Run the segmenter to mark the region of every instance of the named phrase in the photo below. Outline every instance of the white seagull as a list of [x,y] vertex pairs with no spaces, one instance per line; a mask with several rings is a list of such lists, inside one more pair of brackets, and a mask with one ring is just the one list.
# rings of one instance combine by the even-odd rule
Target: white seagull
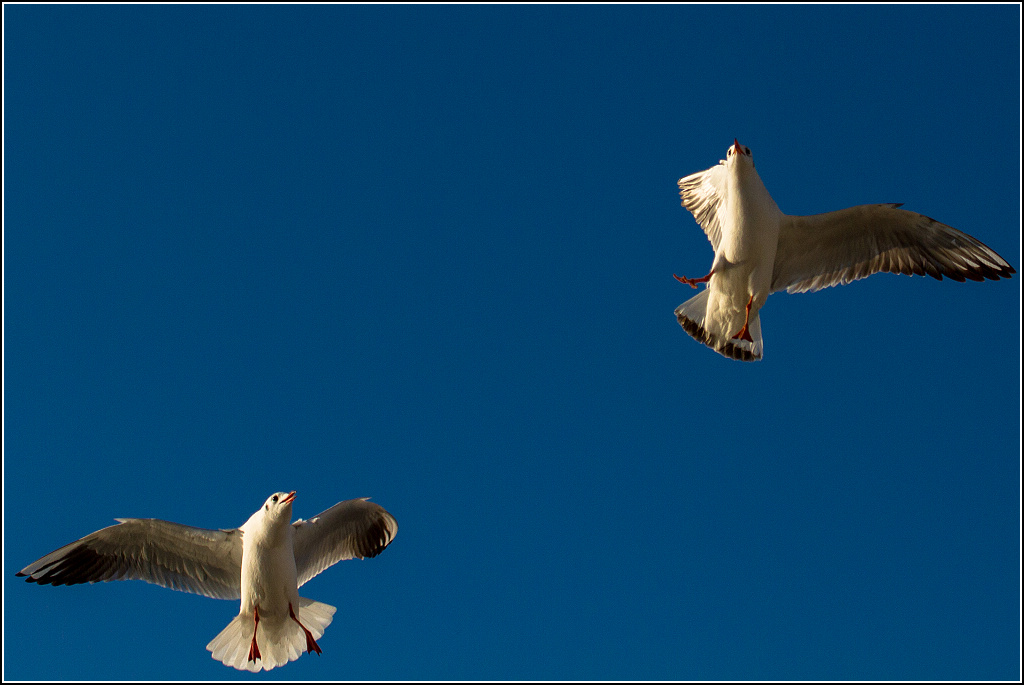
[[696,289],[698,283],[707,283],[706,289],[674,310],[678,321],[689,335],[724,356],[745,361],[760,360],[763,352],[759,313],[769,294],[784,289],[791,293],[812,291],[850,282],[878,272],[929,275],[940,280],[945,276],[957,281],[1007,278],[1016,271],[989,247],[965,233],[920,214],[898,208],[903,203],[863,205],[809,217],[782,214],[759,177],[749,149],[734,140],[725,160],[711,168],[678,180],[683,207],[690,211],[704,230],[716,254],[709,274],[696,279],[674,276],[679,281]]
[[365,498],[342,501],[308,521],[298,520],[290,524],[294,491],[274,493],[241,527],[230,530],[208,530],[156,519],[116,519],[119,524],[104,528],[47,555],[16,573],[31,583],[65,585],[116,580],[139,579],[173,589],[221,599],[242,599],[239,614],[207,646],[214,659],[240,670],[266,671],[298,658],[304,652],[322,653],[315,639],[322,636],[337,608],[298,596],[298,588],[325,569],[344,559],[375,557],[387,547],[397,534],[397,522],[390,513]]

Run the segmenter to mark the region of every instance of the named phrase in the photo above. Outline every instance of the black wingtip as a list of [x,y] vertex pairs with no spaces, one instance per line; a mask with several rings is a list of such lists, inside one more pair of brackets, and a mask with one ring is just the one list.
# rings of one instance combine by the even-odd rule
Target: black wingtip
[[385,550],[390,544],[392,540],[386,518],[382,518],[374,523],[363,539],[359,541],[357,548],[357,552],[361,558],[372,558],[377,556]]

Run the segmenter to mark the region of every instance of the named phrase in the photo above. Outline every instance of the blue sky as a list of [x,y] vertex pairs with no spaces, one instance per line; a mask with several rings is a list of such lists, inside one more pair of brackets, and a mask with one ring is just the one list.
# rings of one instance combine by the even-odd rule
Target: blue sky
[[1020,279],[966,284],[885,274],[813,294],[775,294],[761,311],[765,360],[750,365],[725,359],[685,335],[672,311],[693,293],[671,276],[706,274],[713,250],[677,195],[676,179],[716,164],[734,137],[752,149],[761,177],[784,213],[812,214],[864,203],[898,202],[978,237],[1021,269],[1019,6],[4,6],[4,678],[9,679],[251,679],[212,660],[205,648],[239,606],[137,582],[42,588],[13,577],[23,565],[120,517],[154,517],[210,528],[240,526],[272,491],[297,490],[295,516],[309,517],[343,499],[370,495],[399,520],[396,542],[375,560],[341,562],[302,588],[302,595],[340,607],[317,656],[307,655],[262,679],[1018,679],[1020,675]]

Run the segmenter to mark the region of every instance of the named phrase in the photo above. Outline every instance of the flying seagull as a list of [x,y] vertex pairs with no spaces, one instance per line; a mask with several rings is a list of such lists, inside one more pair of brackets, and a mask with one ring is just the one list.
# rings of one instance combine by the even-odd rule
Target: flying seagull
[[207,646],[213,658],[237,669],[255,672],[280,666],[298,658],[304,652],[322,653],[317,641],[332,620],[336,607],[298,596],[298,588],[325,569],[344,559],[375,557],[387,547],[397,534],[397,520],[381,507],[362,498],[340,502],[310,520],[290,522],[295,491],[274,493],[241,527],[230,530],[208,530],[156,519],[114,519],[120,523],[94,532],[39,559],[16,574],[31,583],[61,585],[135,579],[219,599],[242,599],[239,614]]
[[699,278],[673,277],[694,288],[706,282],[707,288],[675,309],[677,320],[689,335],[724,356],[743,361],[761,360],[763,349],[759,313],[769,294],[784,289],[791,293],[813,291],[861,279],[878,272],[928,275],[940,280],[945,276],[957,281],[1007,278],[1016,271],[989,247],[965,233],[920,214],[899,208],[903,203],[862,205],[828,213],[808,216],[783,215],[758,176],[749,148],[735,140],[723,161],[711,168],[678,180],[683,207],[690,211],[703,229],[716,252],[709,274]]

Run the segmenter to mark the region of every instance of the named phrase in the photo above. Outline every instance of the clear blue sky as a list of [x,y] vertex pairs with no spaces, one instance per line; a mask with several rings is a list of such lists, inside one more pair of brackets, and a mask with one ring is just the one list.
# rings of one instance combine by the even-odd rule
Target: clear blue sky
[[772,296],[761,313],[766,356],[752,365],[725,359],[685,335],[672,310],[694,293],[671,274],[704,275],[714,255],[703,233],[678,200],[677,178],[715,165],[735,138],[752,149],[760,174],[784,213],[812,214],[864,203],[898,202],[974,235],[1021,269],[1019,6],[4,6],[4,677],[10,679],[252,679],[212,660],[204,645],[237,613],[238,605],[135,582],[43,588],[13,577],[23,565],[120,517],[154,517],[211,528],[239,526],[274,490],[297,490],[295,516],[308,517],[343,499],[370,495],[400,521],[396,542],[376,560],[342,562],[304,587],[302,595],[340,607],[317,656],[307,655],[262,679],[1017,679],[1020,675],[1020,278],[979,284],[885,275],[816,293]]

